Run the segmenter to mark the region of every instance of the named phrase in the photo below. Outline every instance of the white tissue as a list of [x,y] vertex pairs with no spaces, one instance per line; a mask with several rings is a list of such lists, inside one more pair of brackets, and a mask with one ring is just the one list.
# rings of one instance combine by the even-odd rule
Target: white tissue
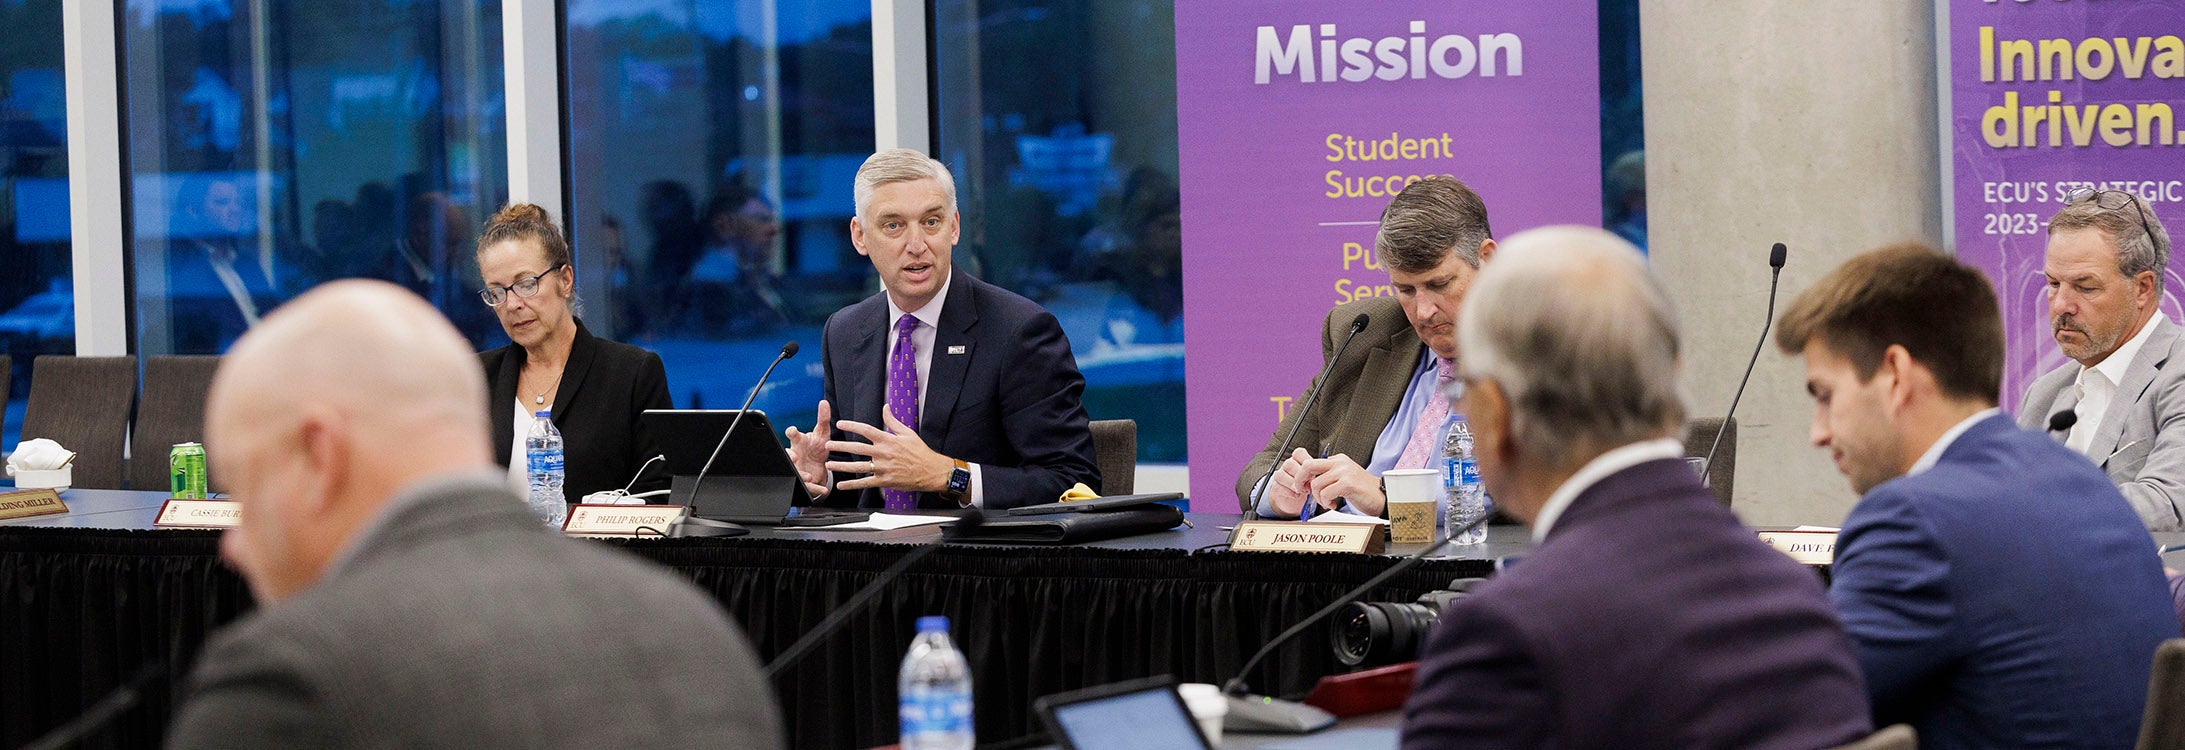
[[42,438],[22,441],[7,459],[7,474],[14,477],[19,471],[39,471],[60,469],[74,457],[75,453],[64,448],[53,440]]

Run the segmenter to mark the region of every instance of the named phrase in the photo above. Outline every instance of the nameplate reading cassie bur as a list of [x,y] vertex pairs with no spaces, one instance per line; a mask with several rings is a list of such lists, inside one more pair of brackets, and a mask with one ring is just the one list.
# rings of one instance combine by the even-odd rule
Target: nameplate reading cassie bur
[[155,527],[170,528],[232,528],[240,524],[241,512],[239,504],[233,501],[171,498],[162,505],[154,523]]
[[682,517],[685,512],[684,506],[654,505],[600,505],[580,504],[572,506],[563,528],[564,534],[627,536],[665,534],[669,525]]
[[48,489],[37,489],[0,493],[0,520],[66,513],[68,509],[55,490]]
[[1385,545],[1385,526],[1377,524],[1313,523],[1274,521],[1249,521],[1238,524],[1231,537],[1230,549],[1242,551],[1297,552],[1345,552],[1371,554],[1381,552]]
[[1762,542],[1786,554],[1799,563],[1809,565],[1831,565],[1838,534],[1833,531],[1758,531],[1758,537]]

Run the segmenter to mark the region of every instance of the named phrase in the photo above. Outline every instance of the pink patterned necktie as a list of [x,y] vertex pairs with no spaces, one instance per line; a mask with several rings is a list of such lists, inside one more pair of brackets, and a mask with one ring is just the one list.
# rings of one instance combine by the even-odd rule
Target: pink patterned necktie
[[[912,337],[920,323],[914,316],[906,313],[900,317],[895,327],[897,335],[894,349],[889,361],[886,391],[886,409],[901,423],[914,429],[919,425],[918,381],[916,367],[916,349]],[[917,493],[907,490],[883,489],[882,493],[887,510],[909,510],[917,507]]]
[[1427,406],[1395,467],[1399,469],[1412,469],[1425,468],[1430,458],[1437,455],[1437,435],[1449,414],[1449,400],[1441,395],[1454,378],[1453,361],[1437,358],[1436,386],[1428,401]]

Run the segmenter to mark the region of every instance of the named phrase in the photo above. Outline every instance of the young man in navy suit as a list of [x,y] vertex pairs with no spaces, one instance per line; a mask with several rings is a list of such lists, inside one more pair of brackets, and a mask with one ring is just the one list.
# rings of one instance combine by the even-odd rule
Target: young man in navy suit
[[1533,529],[1535,553],[1447,606],[1428,639],[1404,715],[1403,746],[1409,750],[1444,748],[1811,749],[1857,741],[1870,730],[1856,663],[1817,576],[1759,541],[1703,485],[1685,461],[1679,440],[1685,411],[1678,393],[1679,329],[1666,295],[1634,246],[1601,230],[1560,227],[1521,233],[1482,271],[1456,319],[1463,369],[1453,385],[1474,429],[1482,478],[1501,506]]
[[911,149],[891,149],[871,156],[860,168],[853,191],[858,213],[849,224],[852,243],[877,268],[883,292],[831,315],[823,331],[824,386],[813,431],[789,428],[790,455],[817,504],[896,510],[969,507],[999,509],[1055,501],[1076,483],[1099,486],[1087,414],[1080,403],[1084,385],[1065,335],[1053,314],[1019,295],[971,277],[952,266],[952,251],[961,234],[953,180],[944,164]]
[[2141,722],[2153,652],[2162,640],[2180,635],[2155,549],[2134,510],[2101,470],[2082,455],[2038,432],[2022,430],[1997,409],[2004,345],[1996,297],[1981,273],[1923,245],[1901,245],[1866,253],[1835,269],[1796,299],[1778,322],[1781,351],[1803,356],[1807,387],[1817,405],[1811,435],[1863,496],[1843,524],[1835,552],[1831,593],[1859,654],[1876,721],[1913,724],[1922,748],[2120,748],[2133,746]]

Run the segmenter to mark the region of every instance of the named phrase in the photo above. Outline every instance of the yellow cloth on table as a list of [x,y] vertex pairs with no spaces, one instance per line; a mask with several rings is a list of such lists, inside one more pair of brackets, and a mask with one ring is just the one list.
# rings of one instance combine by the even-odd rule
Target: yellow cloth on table
[[1097,499],[1101,496],[1083,483],[1077,483],[1060,496],[1059,502],[1068,502]]

